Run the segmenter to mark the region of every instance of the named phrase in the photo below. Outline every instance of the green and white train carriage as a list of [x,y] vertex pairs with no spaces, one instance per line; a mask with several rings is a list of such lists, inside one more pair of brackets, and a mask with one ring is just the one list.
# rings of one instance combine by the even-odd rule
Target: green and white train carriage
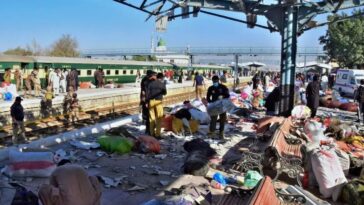
[[104,70],[106,81],[111,81],[117,83],[126,83],[135,82],[138,70],[142,76],[146,73],[146,70],[150,69],[159,72],[166,70],[174,70],[177,75],[179,70],[188,71],[198,71],[202,74],[204,72],[208,73],[214,71],[216,72],[224,70],[232,70],[228,67],[212,65],[202,65],[182,66],[159,62],[145,62],[141,61],[119,60],[92,59],[88,58],[49,57],[45,56],[12,56],[0,55],[0,77],[3,75],[5,68],[11,68],[13,72],[17,68],[22,70],[25,78],[35,68],[39,68],[39,75],[42,81],[44,81],[46,74],[47,68],[64,68],[69,69],[74,68],[78,69],[80,82],[90,81],[94,82],[94,72],[101,67]]

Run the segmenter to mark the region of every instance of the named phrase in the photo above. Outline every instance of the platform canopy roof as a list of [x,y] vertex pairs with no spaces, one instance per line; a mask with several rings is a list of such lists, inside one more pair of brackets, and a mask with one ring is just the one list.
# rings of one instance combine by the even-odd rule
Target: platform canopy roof
[[242,67],[265,67],[266,65],[266,64],[254,61],[252,62],[247,62],[239,64],[238,65]]

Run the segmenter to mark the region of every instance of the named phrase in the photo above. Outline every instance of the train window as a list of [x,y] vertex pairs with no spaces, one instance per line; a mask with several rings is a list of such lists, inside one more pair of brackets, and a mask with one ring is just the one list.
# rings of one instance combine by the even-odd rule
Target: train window
[[79,70],[77,70],[79,77],[81,75],[81,71]]
[[130,74],[134,74],[134,70],[130,70]]
[[124,76],[127,72],[126,70],[123,70],[123,71]]
[[108,69],[106,72],[107,75],[110,75],[111,73],[110,69],[109,71]]
[[115,75],[119,75],[119,70],[115,70]]
[[343,74],[342,77],[342,79],[347,79],[348,77],[348,75],[347,74]]
[[92,75],[92,71],[91,70],[87,70],[87,75],[89,75],[87,76]]

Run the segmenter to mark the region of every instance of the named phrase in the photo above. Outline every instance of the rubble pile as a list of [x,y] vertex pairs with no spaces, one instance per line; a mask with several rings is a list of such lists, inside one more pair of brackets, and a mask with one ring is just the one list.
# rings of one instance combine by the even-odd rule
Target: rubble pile
[[[3,185],[0,190],[16,184],[27,189],[33,193],[39,193],[44,184],[51,184],[55,177],[53,173],[59,173],[60,167],[76,165],[86,171],[85,173],[98,178],[97,183],[91,178],[85,178],[87,186],[95,187],[89,192],[102,193],[94,198],[102,204],[119,204],[126,201],[130,204],[154,205],[159,204],[279,204],[283,203],[304,204],[327,204],[335,201],[353,204],[362,204],[364,195],[362,191],[364,176],[361,172],[364,162],[364,130],[350,119],[354,115],[336,110],[319,109],[318,117],[310,119],[310,110],[304,106],[296,106],[290,118],[264,116],[260,94],[249,96],[244,90],[239,94],[231,92],[229,100],[223,99],[207,106],[206,102],[197,100],[189,101],[171,108],[165,108],[162,139],[158,140],[145,134],[145,127],[137,116],[132,123],[111,129],[106,133],[86,137],[39,150],[22,150],[22,152],[11,152],[9,160],[3,163],[3,177],[0,181]],[[228,111],[228,123],[225,127],[225,135],[223,139],[208,135],[210,118],[211,113],[217,114]],[[7,197],[17,195],[13,192],[6,192]],[[356,195],[355,201],[349,199]],[[102,191],[98,191],[98,185]]]

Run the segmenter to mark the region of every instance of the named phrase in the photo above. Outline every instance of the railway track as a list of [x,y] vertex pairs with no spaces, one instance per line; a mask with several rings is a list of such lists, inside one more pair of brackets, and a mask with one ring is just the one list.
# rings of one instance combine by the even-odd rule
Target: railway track
[[[55,134],[81,128],[87,126],[92,125],[96,123],[103,122],[139,113],[139,103],[140,102],[136,101],[119,104],[94,110],[88,110],[79,113],[79,119],[74,123],[70,122],[70,120],[67,115],[60,115],[42,119],[35,121],[25,123],[26,134],[27,138],[31,141],[49,136]],[[194,92],[183,93],[183,94],[172,95],[166,96],[163,102],[165,106],[167,106],[182,102],[182,101],[187,100],[194,98],[195,94]],[[0,132],[0,148],[6,146],[10,143],[12,135],[12,129],[11,125],[3,127],[3,128]]]
[[[87,110],[79,113],[79,119],[75,123],[71,123],[67,115],[60,115],[42,119],[30,122],[25,122],[26,136],[31,141],[46,137],[52,135],[72,130],[77,129],[98,123],[112,120],[117,118],[124,117],[139,113],[139,101],[133,101],[131,102],[123,102],[119,104],[114,104],[113,106],[100,108],[95,110]],[[167,106],[183,102],[184,101],[193,99],[195,96],[195,92],[188,92],[180,94],[169,95],[163,99],[164,106]],[[4,126],[0,132],[0,148],[5,147],[11,142],[12,132],[12,125]],[[242,81],[241,86],[243,86],[247,83]]]

